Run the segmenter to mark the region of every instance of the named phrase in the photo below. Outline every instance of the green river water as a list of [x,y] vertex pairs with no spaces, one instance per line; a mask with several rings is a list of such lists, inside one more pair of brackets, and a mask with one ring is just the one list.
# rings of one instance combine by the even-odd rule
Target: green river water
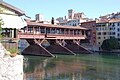
[[53,58],[54,57],[50,57],[32,56],[25,56],[24,67],[24,80],[120,80],[120,56],[107,55],[91,54],[81,54],[76,56],[72,55],[57,55],[57,57]]

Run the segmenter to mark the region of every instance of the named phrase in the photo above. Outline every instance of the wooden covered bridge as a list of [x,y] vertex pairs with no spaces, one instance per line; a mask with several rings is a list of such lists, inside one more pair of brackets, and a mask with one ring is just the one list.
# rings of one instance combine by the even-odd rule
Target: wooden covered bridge
[[70,26],[53,25],[51,24],[43,24],[38,22],[34,22],[29,20],[27,20],[27,26],[21,29],[18,34],[18,38],[20,39],[24,39],[31,45],[27,47],[22,53],[23,54],[35,55],[52,56],[54,57],[54,54],[52,53],[61,54],[71,54],[76,55],[76,53],[91,53],[90,51],[80,45],[80,40],[82,40],[86,38],[85,32],[86,30],[86,28],[83,28],[79,26],[74,27]]

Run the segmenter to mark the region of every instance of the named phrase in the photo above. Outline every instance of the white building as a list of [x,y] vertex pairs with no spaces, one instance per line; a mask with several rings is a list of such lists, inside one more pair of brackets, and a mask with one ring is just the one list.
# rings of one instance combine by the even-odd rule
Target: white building
[[118,13],[113,13],[102,16],[99,17],[100,20],[105,20],[116,19],[120,19],[120,12],[116,12]]
[[[32,20],[30,21],[37,22],[45,24],[51,24],[51,20],[46,20],[44,19],[44,15],[42,14],[36,14],[35,16],[35,20]],[[57,23],[60,23],[56,20],[54,20],[54,25],[57,25]]]
[[110,35],[110,39],[112,37],[118,38],[120,41],[120,19],[111,19],[109,22]]
[[36,14],[35,17],[37,21],[44,21],[44,15],[42,14]]
[[89,19],[85,17],[87,16],[82,12],[83,13],[72,11],[74,10],[70,9],[68,11],[68,19],[65,15],[64,20],[63,17],[60,17],[55,20],[58,20],[59,21],[58,25],[72,26],[77,26],[81,24],[83,22],[85,22]]
[[116,12],[118,13],[114,14],[112,18],[116,19],[120,19],[120,12]]
[[62,25],[71,26],[77,26],[81,24],[82,22],[86,22],[86,20],[82,19],[73,19],[71,20],[66,21],[62,22],[59,22],[58,25]]

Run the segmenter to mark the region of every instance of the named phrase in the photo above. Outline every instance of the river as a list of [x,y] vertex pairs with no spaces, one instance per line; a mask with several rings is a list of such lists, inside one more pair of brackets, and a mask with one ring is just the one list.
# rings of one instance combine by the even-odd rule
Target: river
[[72,55],[57,55],[57,57],[53,58],[54,57],[50,57],[32,56],[25,56],[24,67],[24,80],[120,80],[120,56],[107,55],[91,54],[81,54],[76,56]]

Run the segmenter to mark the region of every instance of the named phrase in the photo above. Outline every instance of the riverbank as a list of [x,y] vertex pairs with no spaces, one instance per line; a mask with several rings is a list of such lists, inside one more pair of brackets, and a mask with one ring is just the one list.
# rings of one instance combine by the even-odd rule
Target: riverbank
[[16,57],[12,57],[8,56],[4,57],[5,58],[0,57],[0,80],[23,80],[23,56],[21,55],[17,55]]
[[21,55],[17,55],[13,57],[10,56],[11,53],[10,52],[5,49],[7,48],[3,48],[5,47],[0,43],[0,80],[23,80],[23,56]]

